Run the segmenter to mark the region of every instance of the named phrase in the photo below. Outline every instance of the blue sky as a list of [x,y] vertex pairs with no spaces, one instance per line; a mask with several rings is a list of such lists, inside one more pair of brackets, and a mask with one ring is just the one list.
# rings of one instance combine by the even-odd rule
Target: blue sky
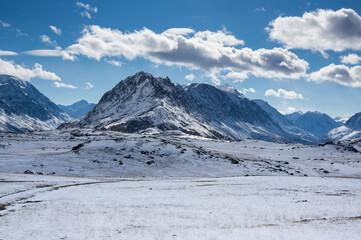
[[230,84],[253,99],[262,98],[282,112],[317,110],[333,116],[350,116],[360,111],[361,93],[361,69],[359,65],[361,58],[361,4],[357,1],[348,0],[330,1],[195,1],[119,1],[112,0],[86,1],[32,1],[0,0],[0,74],[13,74],[28,80],[55,103],[68,104],[83,99],[96,103],[103,94],[124,78],[143,70],[158,76],[169,76],[172,81],[182,84],[201,82],[212,84]]

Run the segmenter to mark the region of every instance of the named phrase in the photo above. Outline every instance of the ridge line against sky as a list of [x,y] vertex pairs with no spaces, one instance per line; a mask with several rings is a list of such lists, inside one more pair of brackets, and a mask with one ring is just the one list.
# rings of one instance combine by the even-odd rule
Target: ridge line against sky
[[[199,8],[204,1],[197,2],[183,1],[172,3],[164,1],[126,3],[117,1],[70,1],[59,3],[55,1],[41,1],[31,4],[27,1],[5,1],[0,2],[0,74],[11,74],[30,81],[53,101],[63,104],[70,104],[83,98],[95,103],[108,90],[125,77],[141,70],[150,72],[154,75],[169,75],[172,81],[182,84],[193,82],[204,82],[212,84],[220,84],[229,83],[251,98],[262,98],[282,112],[317,110],[333,115],[349,116],[361,111],[356,103],[361,101],[361,42],[361,26],[360,7],[357,1],[348,1],[347,5],[342,1],[315,1],[311,2],[295,1],[299,4],[286,6],[277,0],[273,5],[265,1],[256,1],[252,3],[243,3],[243,9],[238,1],[210,1],[207,7]],[[165,24],[159,13],[163,13],[169,22]]]

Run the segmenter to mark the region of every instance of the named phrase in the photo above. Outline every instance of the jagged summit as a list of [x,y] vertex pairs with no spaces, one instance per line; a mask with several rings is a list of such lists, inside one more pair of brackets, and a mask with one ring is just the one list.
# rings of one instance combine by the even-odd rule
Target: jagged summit
[[258,138],[275,141],[287,141],[289,134],[285,133],[267,114],[263,109],[236,91],[232,93],[207,84],[192,84],[183,87],[177,84],[172,83],[168,77],[155,77],[149,73],[140,72],[121,81],[111,90],[105,93],[97,105],[85,116],[61,127],[81,127],[102,129],[125,132],[149,132],[172,131],[207,137],[240,139],[245,138]]
[[54,128],[60,124],[71,119],[70,117],[55,104],[37,90],[30,82],[22,80],[16,77],[8,75],[0,75],[0,131],[11,132],[19,132],[39,130],[46,130]]

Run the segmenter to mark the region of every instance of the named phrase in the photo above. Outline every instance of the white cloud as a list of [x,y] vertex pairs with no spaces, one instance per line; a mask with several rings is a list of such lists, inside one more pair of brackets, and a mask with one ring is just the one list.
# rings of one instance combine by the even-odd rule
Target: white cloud
[[45,35],[41,35],[40,38],[43,43],[46,43],[50,45],[56,46],[56,41],[52,41],[49,36]]
[[242,91],[243,94],[246,95],[247,95],[248,92],[252,93],[256,93],[256,91],[252,88],[245,89],[245,87]]
[[248,78],[248,73],[246,72],[232,72],[234,71],[227,73],[228,74],[224,77],[231,79],[234,79],[236,83],[237,82],[242,82],[246,79]]
[[65,84],[60,82],[54,82],[54,86],[58,88],[65,88],[74,89],[78,87],[69,84]]
[[195,79],[195,75],[191,73],[191,74],[186,75],[185,78],[186,79],[190,81],[193,81]]
[[201,69],[208,73],[211,77],[212,81],[219,81],[217,74],[223,71],[230,72],[237,72],[242,73],[244,77],[249,74],[259,77],[297,79],[305,75],[308,68],[308,64],[305,60],[299,59],[297,55],[283,48],[263,49],[253,50],[249,48],[236,48],[236,46],[244,44],[244,41],[238,39],[224,30],[215,32],[205,31],[196,32],[190,29],[169,29],[162,33],[158,34],[146,28],[139,31],[129,32],[124,33],[116,29],[104,28],[94,25],[86,27],[83,31],[83,35],[78,39],[76,44],[70,46],[65,50],[73,55],[82,55],[99,60],[105,57],[123,57],[130,60],[140,57],[149,60],[158,65],[162,64],[170,66],[181,66],[193,69]]
[[302,17],[279,17],[270,23],[266,29],[269,33],[270,39],[277,41],[283,44],[288,48],[309,49],[317,51],[327,51],[325,50],[341,51],[348,49],[361,50],[361,18],[354,10],[343,8],[337,11],[320,9],[313,12],[307,12],[302,15]]
[[84,9],[84,11],[80,13],[82,17],[86,17],[90,19],[91,19],[91,15],[90,12],[97,13],[98,11],[97,7],[91,7],[90,4],[85,4],[81,2],[77,1],[79,2],[76,2],[76,6],[78,6],[80,8]]
[[73,61],[76,60],[76,57],[71,55],[67,52],[62,50],[58,47],[57,49],[44,49],[34,50],[23,52],[24,54],[36,56],[53,57],[61,57],[65,60],[69,60]]
[[16,34],[17,36],[26,37],[28,36],[28,34],[23,32],[19,29],[14,30],[16,31]]
[[19,55],[15,52],[9,51],[6,51],[0,50],[0,56],[8,56]]
[[267,10],[263,7],[259,7],[261,8],[257,8],[253,11],[258,12],[264,12]]
[[31,78],[35,78],[35,77],[44,79],[61,81],[61,78],[54,73],[43,70],[43,68],[41,64],[36,63],[32,69],[26,68],[20,65],[16,64],[12,61],[7,61],[3,59],[0,58],[0,74],[3,74],[12,75],[24,80],[30,80]]
[[104,61],[110,64],[115,66],[120,67],[124,64],[123,63],[119,61],[113,60],[104,59]]
[[340,59],[341,57],[341,62],[345,64],[351,64],[355,65],[359,63],[361,61],[361,57],[356,54],[351,53],[346,56],[341,56]]
[[11,25],[7,23],[0,20],[0,26],[6,28],[10,27]]
[[361,66],[355,66],[350,68],[344,65],[340,65],[330,64],[330,65],[323,68],[318,71],[311,73],[308,78],[308,81],[314,81],[318,83],[320,83],[326,81],[330,81],[338,83],[345,86],[354,87],[361,87]]
[[84,11],[80,13],[82,17],[88,17],[86,18],[91,19],[91,16],[89,12],[85,11]]
[[187,35],[191,34],[195,32],[193,29],[187,28],[170,28],[163,32],[164,35],[169,35],[173,36],[182,35]]
[[51,25],[49,26],[50,28],[55,34],[60,35],[61,35],[62,31],[61,29]]
[[81,2],[77,1],[79,2],[76,2],[76,6],[81,7],[79,8],[83,8],[88,11],[92,12],[97,13],[98,10],[97,7],[91,7],[90,4],[85,4]]
[[277,92],[275,90],[271,89],[270,89],[265,92],[265,96],[272,96],[280,98],[289,99],[303,99],[303,95],[301,94],[299,94],[293,91],[287,91],[283,89],[279,88]]
[[94,87],[90,82],[86,82],[86,85],[84,89],[88,89],[87,90],[94,88]]

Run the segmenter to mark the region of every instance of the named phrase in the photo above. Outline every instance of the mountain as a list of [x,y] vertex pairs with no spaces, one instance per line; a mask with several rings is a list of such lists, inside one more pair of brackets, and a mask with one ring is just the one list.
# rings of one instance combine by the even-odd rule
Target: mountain
[[40,92],[30,83],[13,76],[7,75],[0,75],[0,131],[5,132],[22,132],[40,130],[48,130],[53,129],[62,123],[72,119],[67,114]]
[[303,116],[303,112],[300,111],[296,112],[295,112],[288,114],[283,115],[292,123],[296,123],[295,122],[302,114]]
[[289,134],[283,131],[277,123],[272,120],[264,110],[255,103],[246,98],[240,93],[227,88],[223,90],[206,84],[193,84],[183,87],[177,84],[172,83],[168,77],[154,77],[148,73],[141,72],[129,77],[119,83],[111,90],[105,93],[97,105],[83,117],[62,125],[60,128],[82,127],[134,133],[160,132],[165,131],[177,132],[206,137],[229,139],[256,138],[272,141],[284,142],[289,141]]
[[[272,121],[274,121],[279,124],[280,127],[286,132],[299,138],[312,143],[316,143],[318,139],[313,135],[307,131],[304,130],[295,126],[292,121],[290,121],[287,117],[283,115],[265,101],[264,101],[260,99],[256,99],[252,101],[256,103],[274,120]],[[301,117],[301,115],[298,111],[294,114],[299,114]]]
[[330,131],[335,128],[339,127],[343,125],[342,123],[337,122],[330,117],[326,114],[318,112],[313,112],[309,111],[297,118],[297,119],[294,123],[297,127],[307,131],[311,133],[318,138],[321,138]]
[[327,135],[326,134],[322,140],[323,142],[332,141],[339,141],[350,140],[354,139],[361,138],[361,112],[359,112],[354,115],[346,121],[345,126],[342,126],[338,128],[331,130]]
[[345,126],[346,126],[354,130],[361,130],[361,112],[360,112],[358,113],[357,113],[350,118],[346,121]]
[[60,105],[59,103],[58,107],[65,111],[69,116],[75,119],[83,116],[95,107],[96,104],[87,102],[86,100],[83,100],[76,102],[71,105]]

